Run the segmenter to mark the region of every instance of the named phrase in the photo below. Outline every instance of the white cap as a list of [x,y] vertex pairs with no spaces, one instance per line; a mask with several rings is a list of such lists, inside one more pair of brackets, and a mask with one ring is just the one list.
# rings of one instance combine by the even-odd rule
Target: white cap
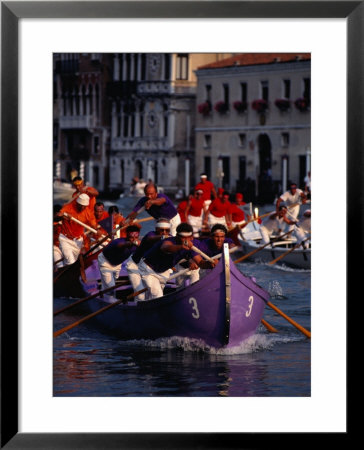
[[80,194],[76,201],[76,202],[80,204],[80,205],[87,206],[89,205],[90,198],[87,194],[83,193],[81,194]]
[[307,209],[304,213],[303,215],[311,215],[311,210],[309,209]]

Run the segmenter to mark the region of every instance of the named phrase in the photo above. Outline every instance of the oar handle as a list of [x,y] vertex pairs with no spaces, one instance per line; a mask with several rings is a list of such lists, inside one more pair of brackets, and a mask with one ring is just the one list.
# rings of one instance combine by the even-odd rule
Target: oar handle
[[63,215],[67,217],[71,220],[81,225],[88,230],[96,234],[97,234],[97,230],[85,224],[79,220],[68,214],[69,213],[64,212]]
[[[250,223],[266,217],[276,212],[276,210],[269,212],[255,218],[250,219],[245,223],[241,225],[237,225],[239,228],[243,228]],[[292,208],[301,204],[302,203],[297,202],[290,205],[287,205],[287,208]]]
[[[235,247],[229,248],[229,253],[232,253],[238,250],[240,248],[237,246],[233,246]],[[220,253],[211,257],[212,260],[219,259],[222,255],[222,253]],[[185,259],[183,259],[178,262],[178,264],[180,264],[188,261]]]
[[209,256],[203,252],[195,246],[194,245],[190,248],[197,253],[198,253],[205,259],[210,262],[214,262],[214,260]]
[[168,278],[167,280],[169,281],[182,275],[183,275],[191,270],[190,268],[185,268],[187,269],[184,269],[180,271],[175,273],[169,277]]
[[133,222],[140,223],[147,221],[153,220],[153,217],[148,217],[146,218],[141,219],[137,220],[134,220],[126,224],[125,223],[117,225],[117,227],[101,239],[95,243],[95,245],[86,252],[84,256],[86,256],[90,254],[91,253],[104,242],[117,232],[125,229],[133,223]]

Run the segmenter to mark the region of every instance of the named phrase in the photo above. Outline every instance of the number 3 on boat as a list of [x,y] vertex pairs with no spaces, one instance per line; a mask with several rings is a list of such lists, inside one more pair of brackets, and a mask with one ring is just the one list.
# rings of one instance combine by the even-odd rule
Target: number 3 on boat
[[192,296],[189,300],[189,302],[192,306],[193,314],[192,312],[192,317],[196,319],[198,319],[200,318],[200,314],[198,309],[197,300],[193,297]]

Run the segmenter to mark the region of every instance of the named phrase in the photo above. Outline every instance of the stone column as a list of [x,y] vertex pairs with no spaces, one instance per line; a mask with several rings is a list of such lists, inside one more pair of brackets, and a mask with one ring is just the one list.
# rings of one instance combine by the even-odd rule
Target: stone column
[[127,79],[127,62],[126,55],[124,52],[122,55],[123,60],[122,81],[128,80]]
[[142,63],[141,65],[142,60],[141,55],[139,52],[137,55],[137,81],[140,81],[141,79],[141,69]]
[[112,115],[111,128],[111,132],[112,138],[116,137],[117,135],[117,131],[118,119],[117,112],[116,103],[114,100],[112,103]]
[[135,76],[135,65],[134,67],[135,59],[135,55],[136,54],[132,53],[130,55],[130,80],[134,80]]
[[114,63],[113,80],[115,81],[119,81],[120,79],[120,65],[119,54],[115,53],[114,56]]

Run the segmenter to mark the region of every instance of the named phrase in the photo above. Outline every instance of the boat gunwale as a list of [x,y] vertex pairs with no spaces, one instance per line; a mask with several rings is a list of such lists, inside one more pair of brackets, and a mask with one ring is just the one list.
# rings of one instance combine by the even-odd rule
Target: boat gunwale
[[[181,300],[178,298],[174,298],[176,294],[185,291],[194,290],[203,288],[202,283],[208,277],[216,278],[224,272],[224,262],[222,257],[217,266],[204,277],[196,282],[188,286],[181,286],[174,291],[157,298],[145,301],[131,301],[126,304],[121,303],[115,306],[124,309],[132,308],[145,309],[152,309],[160,307],[162,305],[169,305]],[[240,283],[260,297],[265,298],[268,294],[265,289],[240,271],[232,261],[231,257],[229,257],[230,269],[230,276],[233,275],[235,280]],[[92,299],[104,304],[108,304],[110,303],[99,297]],[[216,269],[220,269],[217,273]]]

